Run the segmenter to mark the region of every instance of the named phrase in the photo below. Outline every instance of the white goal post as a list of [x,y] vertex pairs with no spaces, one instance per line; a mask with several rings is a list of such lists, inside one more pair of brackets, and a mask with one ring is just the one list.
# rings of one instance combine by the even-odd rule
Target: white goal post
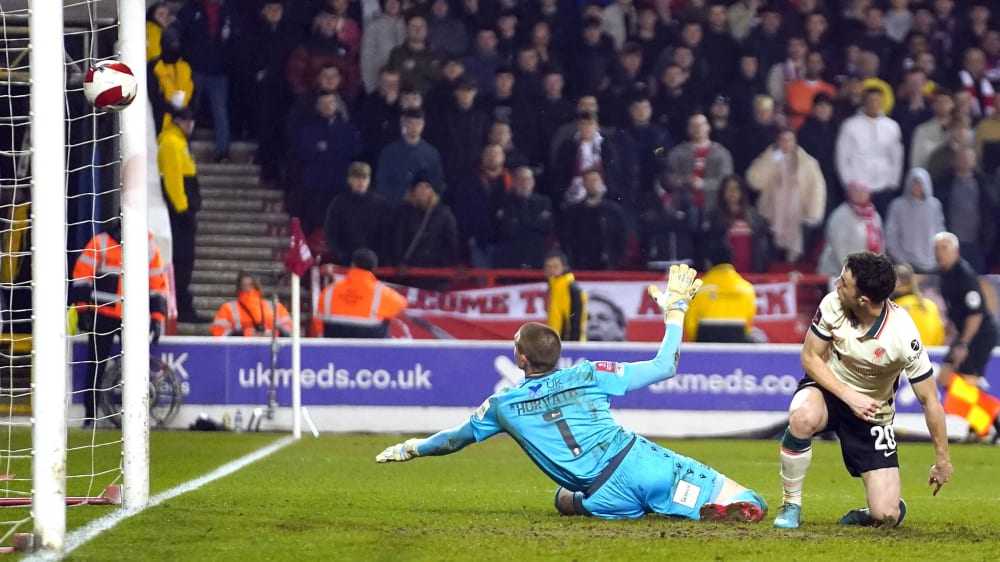
[[[97,28],[118,25],[117,56],[131,68],[139,81],[138,94],[132,105],[119,114],[121,165],[109,169],[121,171],[122,253],[122,347],[123,395],[121,472],[125,509],[141,510],[149,499],[149,393],[149,348],[148,343],[149,313],[146,172],[146,155],[145,2],[138,0],[65,0],[65,14],[74,14],[72,23],[50,0],[27,0],[30,64],[31,260],[32,320],[31,449],[32,453],[31,512],[34,527],[27,542],[37,548],[60,552],[65,544],[67,493],[67,414],[73,389],[68,386],[71,350],[67,326],[67,216],[68,146],[67,83],[66,23],[84,27],[80,33],[96,35]],[[95,61],[96,53],[86,53],[77,63],[85,69]],[[6,32],[8,14],[17,2],[5,2],[2,8]],[[115,58],[111,52],[101,54],[101,58]]]

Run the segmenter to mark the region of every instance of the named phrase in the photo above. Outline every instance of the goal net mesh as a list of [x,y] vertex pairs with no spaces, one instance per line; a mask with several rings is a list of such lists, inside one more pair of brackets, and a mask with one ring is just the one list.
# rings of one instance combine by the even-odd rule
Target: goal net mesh
[[[94,418],[85,418],[84,401],[95,396],[90,390],[97,364],[93,359],[96,344],[114,334],[107,322],[100,322],[93,309],[77,311],[66,306],[67,330],[74,335],[67,349],[40,349],[32,344],[33,304],[41,299],[59,299],[71,304],[67,294],[39,294],[34,289],[32,256],[33,221],[32,198],[44,193],[44,197],[64,198],[67,210],[65,264],[43,264],[65,278],[67,290],[71,286],[73,269],[82,249],[94,235],[117,227],[121,202],[120,126],[117,115],[95,111],[83,97],[82,82],[87,69],[97,61],[117,57],[119,27],[114,0],[65,2],[63,34],[65,86],[63,98],[65,115],[65,181],[63,185],[37,185],[31,165],[32,150],[52,139],[31,137],[31,93],[28,3],[5,1],[0,7],[0,218],[0,343],[0,506],[0,547],[9,547],[15,534],[32,532],[32,508],[32,390],[55,377],[68,377],[65,422],[68,428],[66,474],[67,504],[100,502],[105,488],[121,481],[121,432],[99,407]],[[40,354],[63,354],[66,358],[64,372],[36,372],[32,360]],[[120,339],[115,337],[111,352],[101,362],[102,369],[112,368],[120,361]],[[46,7],[36,6],[36,12],[57,9],[48,1]],[[120,394],[120,387],[102,391]],[[79,332],[76,326],[93,327]],[[96,275],[115,275],[106,271]]]

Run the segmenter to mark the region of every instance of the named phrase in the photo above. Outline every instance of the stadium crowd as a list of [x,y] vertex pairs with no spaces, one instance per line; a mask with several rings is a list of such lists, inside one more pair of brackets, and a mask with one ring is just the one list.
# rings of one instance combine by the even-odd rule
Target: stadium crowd
[[409,267],[541,268],[547,249],[559,247],[576,269],[634,269],[685,259],[701,267],[719,241],[728,240],[739,272],[762,272],[791,265],[836,276],[847,254],[862,250],[882,251],[920,273],[936,269],[932,237],[943,229],[956,234],[963,257],[981,274],[1000,266],[995,223],[1000,204],[1000,9],[987,0],[588,0],[327,0],[316,2],[191,0],[153,5],[147,22],[151,96],[159,128],[178,109],[194,104],[215,132],[216,159],[227,161],[231,139],[256,139],[262,184],[286,188],[289,209],[324,246],[327,260],[347,266],[355,249],[373,248],[380,264]]

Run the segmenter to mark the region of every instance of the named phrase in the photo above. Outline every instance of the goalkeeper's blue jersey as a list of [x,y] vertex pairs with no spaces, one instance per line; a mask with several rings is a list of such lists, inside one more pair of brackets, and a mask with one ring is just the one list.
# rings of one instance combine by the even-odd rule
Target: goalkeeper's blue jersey
[[470,419],[476,441],[482,441],[500,432],[509,433],[541,470],[561,486],[574,491],[585,491],[614,457],[630,443],[635,435],[617,424],[611,417],[609,396],[622,396],[627,390],[629,370],[625,363],[584,361],[574,367],[558,370],[544,376],[526,379],[516,387],[501,390],[486,400]]

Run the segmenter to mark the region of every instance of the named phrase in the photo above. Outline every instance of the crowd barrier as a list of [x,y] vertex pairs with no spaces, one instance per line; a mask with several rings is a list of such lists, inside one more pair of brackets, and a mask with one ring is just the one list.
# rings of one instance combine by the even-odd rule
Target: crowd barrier
[[[523,376],[512,360],[512,344],[507,341],[343,341],[318,339],[302,341],[302,401],[321,431],[425,433],[460,424],[491,392],[520,382]],[[681,351],[679,370],[674,378],[611,400],[618,420],[636,431],[656,437],[731,436],[765,436],[785,419],[788,404],[802,373],[799,361],[800,345],[765,345],[685,344]],[[266,406],[269,386],[274,375],[280,407],[277,417],[263,427],[290,428],[291,378],[289,341],[283,341],[272,373],[271,342],[266,338],[225,338],[174,337],[166,339],[151,351],[181,375],[185,403],[173,426],[183,429],[203,412],[216,419],[240,409],[247,420],[253,408]],[[593,343],[564,345],[562,367],[584,360],[640,361],[649,359],[656,353],[656,344]],[[927,434],[920,405],[904,380],[897,395],[897,433]],[[964,436],[965,421],[949,416],[949,433]],[[76,365],[73,388],[82,388],[85,365]],[[85,358],[86,344],[77,342],[73,352],[78,359]],[[1000,363],[993,361],[989,373],[993,380],[999,380]],[[944,349],[933,349],[931,359],[939,362]]]

